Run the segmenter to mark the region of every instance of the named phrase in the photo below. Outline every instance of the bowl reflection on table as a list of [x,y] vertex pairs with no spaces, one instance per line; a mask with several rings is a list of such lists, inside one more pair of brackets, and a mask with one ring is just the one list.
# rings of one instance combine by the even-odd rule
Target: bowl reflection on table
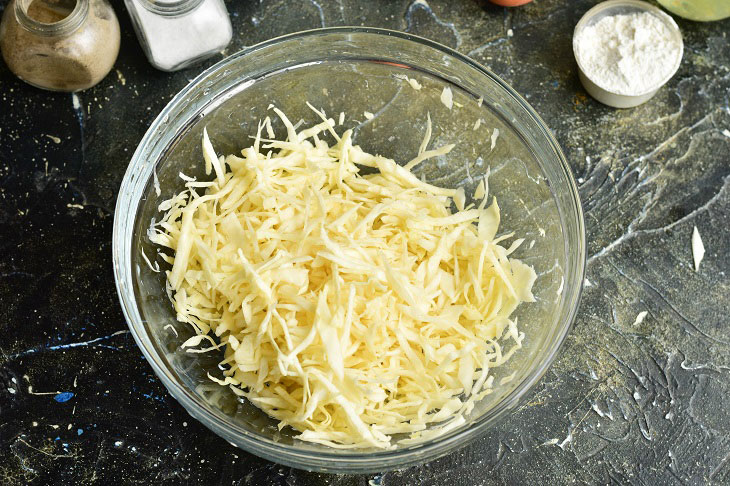
[[[563,155],[548,129],[526,102],[501,80],[471,60],[441,45],[407,34],[368,28],[333,28],[295,34],[269,41],[231,56],[203,73],[172,100],[151,126],[134,155],[121,187],[116,210],[113,241],[115,274],[122,307],[136,341],[168,390],[191,414],[229,442],[262,457],[288,465],[313,470],[339,472],[372,472],[407,466],[441,456],[482,435],[500,417],[515,406],[545,372],[568,331],[577,308],[583,277],[585,244],[582,214],[575,185]],[[259,120],[271,113],[267,107],[273,103],[293,120],[316,121],[305,100],[336,118],[341,111],[347,113],[343,129],[354,128],[355,142],[365,150],[406,162],[418,152],[429,113],[435,126],[431,147],[455,142],[456,147],[449,155],[425,162],[414,171],[431,183],[445,187],[463,186],[469,196],[490,167],[489,190],[497,199],[503,215],[500,233],[513,232],[527,240],[514,255],[534,267],[539,276],[533,290],[538,302],[521,305],[514,314],[526,336],[523,346],[505,365],[494,370],[494,392],[478,402],[464,424],[444,436],[391,450],[341,450],[293,439],[297,432],[286,428],[279,432],[275,420],[206,377],[208,371],[215,370],[221,355],[192,355],[182,352],[178,346],[194,333],[188,325],[177,322],[165,290],[164,274],[151,271],[142,259],[142,252],[151,257],[158,249],[146,238],[151,219],[160,217],[156,205],[184,189],[178,172],[205,179],[200,143],[203,127],[207,128],[218,154],[236,153],[250,144]],[[455,105],[451,111],[439,100],[444,86],[452,89]],[[403,77],[415,78],[423,87],[416,91]],[[154,173],[159,180],[160,196],[155,195]],[[492,150],[494,128],[500,131]],[[371,121],[364,117],[365,110],[375,115]]]

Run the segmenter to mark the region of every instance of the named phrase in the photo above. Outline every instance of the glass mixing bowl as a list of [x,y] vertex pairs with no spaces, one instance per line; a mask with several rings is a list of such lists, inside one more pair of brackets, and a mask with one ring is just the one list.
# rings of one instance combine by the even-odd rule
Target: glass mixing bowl
[[[566,160],[549,129],[532,108],[502,80],[469,58],[436,43],[404,33],[368,28],[332,28],[299,33],[268,41],[231,56],[204,72],[173,98],[150,127],[135,152],[122,183],[116,207],[113,235],[114,273],[123,310],[137,344],[168,390],[196,419],[233,444],[266,459],[304,469],[334,472],[372,472],[403,467],[432,459],[461,447],[485,432],[500,417],[514,408],[546,371],[567,334],[578,307],[585,262],[584,221],[576,187]],[[511,231],[527,239],[515,256],[534,267],[539,276],[533,289],[538,302],[521,305],[515,313],[525,337],[522,348],[504,365],[495,369],[494,392],[479,402],[462,426],[438,438],[390,450],[339,450],[294,439],[295,431],[276,428],[276,421],[206,377],[208,370],[215,370],[221,355],[213,353],[191,355],[180,350],[180,344],[194,333],[185,324],[178,323],[165,291],[164,273],[154,273],[143,260],[142,251],[153,260],[157,249],[146,237],[151,218],[158,218],[157,204],[184,189],[178,172],[205,179],[200,140],[205,125],[218,153],[237,153],[251,143],[259,119],[265,117],[272,102],[294,120],[316,121],[315,115],[304,105],[306,100],[337,118],[341,111],[348,115],[342,129],[355,128],[355,140],[364,150],[407,162],[418,151],[429,112],[435,128],[431,147],[454,142],[457,146],[449,155],[423,163],[415,172],[430,182],[443,187],[463,186],[469,196],[490,167],[489,188],[502,210],[501,234]],[[440,100],[444,86],[452,89],[454,106],[450,111]],[[403,76],[417,80],[423,87],[416,91]],[[363,114],[366,110],[376,115],[369,121]],[[156,195],[155,179],[162,194]]]

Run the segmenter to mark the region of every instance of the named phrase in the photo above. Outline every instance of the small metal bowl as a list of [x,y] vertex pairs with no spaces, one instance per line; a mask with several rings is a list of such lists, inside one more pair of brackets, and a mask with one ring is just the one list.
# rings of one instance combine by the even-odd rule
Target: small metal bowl
[[[683,43],[680,30],[673,18],[658,8],[646,2],[637,0],[610,0],[601,3],[592,8],[580,19],[575,28],[573,38],[573,51],[579,70],[579,77],[585,89],[593,98],[606,105],[618,108],[629,108],[637,106],[651,99],[662,86],[672,78],[678,69],[683,55]],[[649,12],[663,22],[675,35],[680,44],[680,53],[673,67],[669,73],[657,86],[653,87],[649,91],[635,95],[628,95],[615,92],[606,89],[600,85],[601,79],[590,79],[585,71],[578,54],[577,43],[578,34],[586,27],[594,24],[607,16],[631,14]]]

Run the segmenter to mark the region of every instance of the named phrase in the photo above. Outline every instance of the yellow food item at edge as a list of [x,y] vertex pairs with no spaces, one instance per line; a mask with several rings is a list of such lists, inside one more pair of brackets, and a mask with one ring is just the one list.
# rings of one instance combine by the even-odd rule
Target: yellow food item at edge
[[[204,130],[203,150],[207,173],[215,172],[215,180],[201,183],[186,177],[186,190],[159,205],[164,217],[149,228],[150,240],[175,251],[174,257],[163,256],[173,267],[167,273],[167,289],[179,321],[191,324],[197,334],[182,345],[194,353],[224,348],[223,377],[208,376],[280,421],[279,428],[290,426],[300,432],[299,439],[341,448],[395,448],[394,434],[401,434],[397,443],[406,444],[441,435],[464,423],[475,402],[491,391],[493,377],[488,370],[504,363],[521,344],[523,336],[510,316],[519,303],[534,301],[531,288],[537,276],[532,268],[509,256],[523,241],[519,238],[508,249],[499,244],[512,234],[495,237],[501,216],[495,200],[488,208],[484,182],[479,182],[480,205],[464,207],[464,192],[436,187],[419,180],[409,170],[427,158],[447,153],[453,146],[427,151],[431,125],[418,156],[403,167],[383,156],[368,154],[352,144],[352,131],[336,134],[334,121],[310,106],[323,121],[298,132],[282,112],[273,108],[287,129],[287,141],[276,141],[269,117],[260,123],[255,142],[238,156],[217,157]],[[358,165],[379,169],[377,174],[360,175]],[[326,131],[337,141],[331,147],[319,136]],[[503,351],[499,339],[514,341],[509,350]],[[189,349],[205,341],[212,345],[206,349]],[[450,213],[451,199],[456,197],[457,213]]]

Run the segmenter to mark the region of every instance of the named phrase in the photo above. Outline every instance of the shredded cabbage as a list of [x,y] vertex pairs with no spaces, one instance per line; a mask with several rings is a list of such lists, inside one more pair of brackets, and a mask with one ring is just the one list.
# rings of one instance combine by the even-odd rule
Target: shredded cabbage
[[444,87],[441,94],[440,99],[442,103],[450,110],[451,110],[454,104],[452,90],[448,87]]
[[413,78],[409,78],[408,76],[404,75],[395,75],[396,78],[401,79],[409,83],[409,84],[413,89],[419,91],[422,87],[422,86],[417,80]]
[[699,232],[696,226],[693,229],[691,240],[692,249],[694,264],[695,271],[698,272],[700,264],[703,258],[705,253],[705,249]]
[[[534,301],[531,289],[537,275],[532,268],[509,256],[523,241],[517,240],[507,249],[499,243],[512,235],[496,236],[501,215],[495,199],[487,208],[488,191],[483,180],[475,192],[483,198],[479,208],[465,207],[464,191],[439,188],[417,179],[409,170],[427,158],[448,153],[452,146],[426,151],[429,133],[417,158],[403,166],[383,156],[367,154],[352,142],[352,130],[337,134],[334,120],[310,106],[322,121],[298,132],[282,111],[272,107],[287,129],[286,140],[275,140],[269,117],[260,123],[253,145],[236,154],[218,158],[205,129],[202,143],[206,172],[216,177],[206,185],[186,178],[187,189],[158,206],[165,216],[153,222],[148,234],[153,242],[175,251],[167,275],[167,290],[179,321],[192,325],[196,334],[182,345],[186,350],[200,352],[224,348],[223,378],[209,376],[278,420],[280,429],[288,425],[300,432],[299,439],[342,448],[390,448],[443,434],[463,424],[476,401],[492,391],[493,378],[489,370],[504,363],[521,345],[524,336],[510,316],[520,303]],[[359,166],[377,168],[379,172],[361,176]],[[325,131],[335,140],[332,146],[323,140]],[[514,342],[508,350],[502,349],[506,339]],[[205,341],[210,347],[191,350]],[[449,211],[453,200],[459,211]]]

